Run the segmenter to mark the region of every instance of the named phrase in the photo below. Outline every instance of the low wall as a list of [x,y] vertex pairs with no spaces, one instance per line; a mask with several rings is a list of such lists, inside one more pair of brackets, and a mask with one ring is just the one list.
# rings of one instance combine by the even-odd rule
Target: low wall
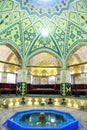
[[46,106],[51,105],[55,107],[58,106],[63,106],[71,108],[86,110],[87,110],[87,98],[75,97],[65,97],[65,98],[61,96],[53,96],[49,95],[45,96],[47,95],[43,96],[45,95],[41,96],[40,95],[38,96],[26,96],[24,97],[20,96],[10,97],[12,96],[6,97],[1,97],[0,100],[0,109],[4,108],[17,107],[24,105],[31,106]]

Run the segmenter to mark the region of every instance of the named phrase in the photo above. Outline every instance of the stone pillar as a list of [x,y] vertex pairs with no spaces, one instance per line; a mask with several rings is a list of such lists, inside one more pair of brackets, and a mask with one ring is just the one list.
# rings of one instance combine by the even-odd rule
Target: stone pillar
[[65,60],[63,60],[62,63],[61,78],[61,95],[64,96],[71,95],[71,77],[70,72],[67,68],[67,65]]
[[23,62],[21,67],[18,71],[17,85],[15,86],[19,87],[20,91],[20,93],[23,97],[26,93],[27,91],[27,82],[26,84],[27,78],[27,71],[25,62]]

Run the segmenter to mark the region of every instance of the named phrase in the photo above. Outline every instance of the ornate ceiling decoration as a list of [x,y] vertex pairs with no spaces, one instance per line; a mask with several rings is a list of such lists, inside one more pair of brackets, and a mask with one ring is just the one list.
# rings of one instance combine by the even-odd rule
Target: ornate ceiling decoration
[[19,2],[20,2],[21,6],[22,9],[26,9],[28,11],[29,15],[33,15],[34,14],[41,17],[44,16],[50,17],[54,15],[59,15],[65,10],[69,8],[70,3],[74,1],[75,0],[15,0]]
[[[37,0],[1,0],[0,3],[0,43],[2,44],[7,43],[13,47],[18,53],[22,58],[20,59],[26,60],[26,61],[33,56],[41,52],[46,52],[50,53],[54,55],[61,60],[67,58],[74,48],[83,44],[87,45],[87,0]],[[42,34],[43,28],[48,29],[49,33],[48,37],[43,37]],[[49,12],[50,9],[50,14]]]

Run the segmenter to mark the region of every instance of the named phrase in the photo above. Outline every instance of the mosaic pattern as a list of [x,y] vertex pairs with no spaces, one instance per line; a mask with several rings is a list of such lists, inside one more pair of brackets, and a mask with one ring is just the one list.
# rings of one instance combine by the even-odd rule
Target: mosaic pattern
[[78,13],[78,16],[80,25],[82,28],[83,29],[87,32],[87,13],[82,14],[84,13]]
[[18,23],[14,25],[9,27],[8,30],[3,31],[0,36],[0,39],[7,39],[12,41],[18,45],[22,44],[21,43],[20,32],[20,24]]
[[[42,12],[41,14],[39,11],[39,7],[36,11],[36,7],[40,6],[42,7],[42,2],[43,1],[39,0],[35,2],[35,0],[31,1],[32,0],[24,0],[20,1],[18,0],[14,1],[10,0],[2,0],[4,1],[0,1],[0,40],[4,39],[5,40],[9,40],[13,42],[17,48],[20,47],[20,54],[23,54],[24,59],[26,55],[26,59],[30,53],[33,53],[43,48],[46,49],[50,49],[50,51],[57,54],[61,58],[66,56],[76,44],[78,44],[83,41],[86,42],[87,38],[87,5],[86,7],[87,1],[85,0],[71,0],[73,1],[67,0],[62,0],[64,1],[58,0],[52,0],[49,2],[43,4]],[[40,36],[41,37],[37,38],[41,33],[45,26],[49,31],[50,36],[47,37],[49,38],[44,38]],[[59,11],[56,12],[56,4],[59,8],[60,7]],[[48,13],[48,8],[51,8],[51,13]],[[45,13],[45,17],[43,13],[43,11]],[[64,2],[66,3],[64,6]],[[51,17],[51,19],[48,18]],[[49,5],[48,7],[46,6]],[[69,7],[69,12],[68,10]]]
[[26,93],[26,83],[24,82],[20,82],[16,84],[16,86],[20,86],[20,95],[24,96]]
[[64,50],[65,38],[65,32],[63,31],[58,27],[57,27],[54,34],[54,38],[59,46],[62,53],[63,55]]
[[21,94],[23,97],[26,93],[26,83],[21,83]]
[[24,18],[22,22],[22,29],[24,30],[30,26],[31,24],[31,22],[29,18]]
[[75,26],[75,25],[71,23],[69,26],[69,35],[68,33],[67,38],[68,42],[67,40],[68,45],[67,48],[68,46],[67,51],[74,46],[75,46],[75,43],[76,45],[78,41],[78,43],[81,42],[83,39],[83,41],[87,40],[87,32],[83,30],[77,26]]
[[87,12],[87,8],[86,3],[87,5],[87,0],[85,0],[83,3],[83,0],[79,1],[81,0],[77,1],[76,6],[77,4],[77,11],[83,12]]
[[71,95],[71,84],[69,83],[62,83],[61,86],[61,95],[63,96],[67,96]]
[[[65,10],[68,9],[69,5],[72,1],[75,1],[73,0],[46,0],[48,1],[40,0],[22,0],[20,3],[22,8],[27,10],[30,15],[36,14],[37,15],[41,17],[44,16],[44,15],[49,17],[54,15],[57,14],[55,15],[60,15],[64,9]],[[21,0],[15,0],[19,2]]]
[[36,33],[40,33],[43,27],[43,23],[40,21],[39,21],[35,23],[34,26]]
[[67,83],[66,86],[66,95],[69,96],[71,95],[71,87],[72,87],[70,83]]
[[[53,51],[54,51],[60,56],[61,55],[59,50],[57,46],[52,40],[50,37],[45,38],[41,36],[40,36],[34,44],[34,46],[33,44],[30,50],[30,53],[34,53],[32,52],[37,51],[41,49],[48,50],[46,49]],[[29,53],[28,54],[29,56]]]
[[14,2],[10,0],[0,0],[0,10],[1,12],[5,11],[9,11],[13,9],[13,4]]
[[26,49],[25,50],[25,54],[27,52],[29,48],[32,43],[32,42],[34,39],[36,35],[34,30],[32,26],[30,26],[24,33],[24,41]]
[[62,96],[66,96],[66,85],[67,84],[63,83],[61,85],[61,94]]

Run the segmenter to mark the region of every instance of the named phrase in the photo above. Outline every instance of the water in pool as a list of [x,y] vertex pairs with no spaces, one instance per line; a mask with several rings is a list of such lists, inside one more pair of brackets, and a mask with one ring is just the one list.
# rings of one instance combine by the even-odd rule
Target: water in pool
[[25,115],[22,117],[21,117],[20,121],[29,125],[30,126],[34,127],[35,126],[43,126],[41,127],[46,126],[44,127],[51,126],[55,126],[61,123],[65,122],[65,120],[63,116],[61,115],[56,115],[52,113],[46,113],[46,114],[42,112],[43,113],[36,113]]
[[82,126],[77,119],[73,117],[70,113],[54,110],[48,109],[42,110],[44,109],[32,109],[34,110],[30,110],[17,112],[9,118],[8,118],[6,122],[3,123],[3,125],[6,129],[7,130],[78,130],[82,129]]

